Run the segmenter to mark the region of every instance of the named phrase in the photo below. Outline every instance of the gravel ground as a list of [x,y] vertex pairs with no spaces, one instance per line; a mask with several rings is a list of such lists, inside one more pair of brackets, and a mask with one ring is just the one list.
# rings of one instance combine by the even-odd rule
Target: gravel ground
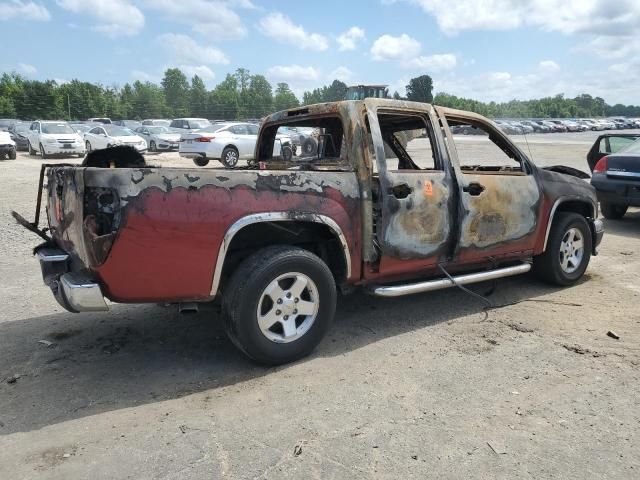
[[[623,220],[606,222],[606,233],[598,255],[579,284],[566,290],[543,285],[526,275],[497,282],[489,298],[498,308],[484,312],[480,303],[457,289],[397,299],[381,299],[358,294],[340,299],[334,329],[310,358],[279,368],[261,368],[244,359],[223,335],[215,306],[205,306],[199,313],[181,317],[173,307],[114,305],[109,313],[71,315],[60,308],[42,283],[38,264],[29,252],[39,239],[12,223],[10,208],[32,217],[40,159],[21,153],[17,160],[0,162],[0,320],[0,479],[102,479],[331,478],[632,479],[640,478],[640,281],[640,210],[632,209]],[[538,164],[562,163],[586,170],[585,155],[596,133],[529,135],[530,151]],[[154,164],[190,165],[173,153],[147,157]],[[470,148],[482,150],[482,138],[461,139]],[[477,285],[473,290],[486,295],[492,285]],[[606,336],[611,329],[621,338]]]

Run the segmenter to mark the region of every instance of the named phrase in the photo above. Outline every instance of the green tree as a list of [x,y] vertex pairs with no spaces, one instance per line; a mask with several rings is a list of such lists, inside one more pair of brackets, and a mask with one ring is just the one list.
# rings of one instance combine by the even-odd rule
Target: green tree
[[197,117],[204,117],[207,115],[208,105],[208,100],[209,96],[205,85],[202,79],[198,75],[194,75],[191,81],[190,100],[190,115]]
[[189,112],[189,84],[187,78],[179,68],[170,68],[165,71],[164,77],[161,83],[164,91],[165,101],[171,116],[176,117],[186,116]]
[[433,85],[432,78],[428,75],[421,75],[421,76],[410,79],[409,83],[406,87],[406,91],[407,99],[411,101],[430,103],[433,101]]
[[243,117],[247,118],[262,118],[273,111],[273,96],[271,84],[267,81],[265,77],[261,75],[251,75],[248,88],[243,95]]
[[296,107],[300,104],[294,93],[290,89],[288,83],[278,83],[276,89],[274,100],[274,110],[278,111]]

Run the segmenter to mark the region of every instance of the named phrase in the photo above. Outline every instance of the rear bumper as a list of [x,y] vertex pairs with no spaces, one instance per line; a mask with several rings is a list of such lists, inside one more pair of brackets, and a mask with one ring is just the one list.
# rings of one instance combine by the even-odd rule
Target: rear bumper
[[37,253],[40,262],[44,283],[51,288],[55,298],[62,307],[73,313],[103,311],[108,310],[100,285],[86,272],[69,272],[69,255],[62,250],[53,248],[42,248]]
[[594,174],[591,181],[592,186],[596,189],[597,196],[599,201],[613,204],[631,206],[640,206],[640,181],[636,180],[630,180],[608,177],[603,174]]

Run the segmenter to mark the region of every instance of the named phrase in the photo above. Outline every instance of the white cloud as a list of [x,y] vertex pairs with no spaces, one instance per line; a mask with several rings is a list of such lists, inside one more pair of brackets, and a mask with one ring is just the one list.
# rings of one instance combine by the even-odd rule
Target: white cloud
[[328,79],[331,80],[337,79],[344,82],[348,82],[353,76],[353,72],[348,68],[344,66],[340,66],[334,70],[329,74]]
[[[509,30],[524,26],[534,26],[545,30],[571,34],[575,32],[623,35],[637,30],[640,25],[640,3],[635,0],[620,0],[613,2],[606,0],[539,0],[535,1],[509,0],[459,0],[452,2],[445,0],[403,0],[420,6],[424,11],[434,16],[441,30],[447,34],[456,34],[465,30]],[[388,0],[384,3],[395,3],[400,0]]]
[[150,9],[156,10],[168,20],[174,21],[188,25],[196,32],[206,36],[213,40],[223,40],[243,38],[248,34],[240,16],[232,8],[256,8],[250,1],[221,1],[199,0],[144,0],[144,4]]
[[544,60],[540,62],[539,62],[538,66],[539,70],[540,70],[547,73],[554,73],[559,71],[560,67],[555,61],[551,60]]
[[319,79],[320,73],[317,69],[311,66],[306,67],[297,65],[291,65],[285,66],[279,65],[268,68],[267,75],[275,80],[288,81],[314,81]]
[[453,54],[435,54],[437,55],[425,56],[421,56],[409,59],[402,65],[408,68],[415,68],[429,71],[430,72],[440,72],[454,69],[457,64],[457,57]]
[[49,12],[44,5],[32,1],[10,0],[7,2],[0,3],[0,21],[14,19],[23,20],[46,21],[50,20],[51,17]]
[[111,37],[128,36],[137,34],[144,26],[145,22],[145,18],[141,11],[129,0],[56,0],[56,3],[62,8],[77,14],[84,14],[94,17],[98,23],[91,28],[94,30],[103,33]]
[[402,33],[398,38],[387,34],[380,36],[373,44],[370,51],[374,60],[405,60],[416,56],[420,53],[421,47],[419,42],[406,34]]
[[325,36],[315,33],[309,33],[300,25],[294,24],[290,18],[278,12],[274,12],[264,17],[260,21],[260,29],[266,35],[282,43],[285,43],[303,50],[325,51],[328,47],[328,41]]
[[363,29],[356,26],[354,26],[349,29],[341,34],[336,39],[339,45],[339,51],[355,50],[357,41],[365,38],[365,33]]
[[166,33],[157,37],[157,40],[172,57],[177,61],[189,63],[220,64],[228,64],[229,61],[226,55],[220,50],[214,47],[201,45],[187,35],[182,34]]
[[156,75],[150,74],[146,72],[139,70],[135,70],[131,71],[131,76],[134,80],[138,80],[144,82],[148,82],[159,83],[160,79],[160,77]]
[[206,81],[215,79],[215,74],[208,66],[204,65],[181,65],[178,67],[188,78],[192,78],[194,75],[198,75],[202,79]]
[[37,69],[33,65],[22,63],[21,62],[18,66],[19,70],[24,73],[28,75],[33,75],[37,73]]

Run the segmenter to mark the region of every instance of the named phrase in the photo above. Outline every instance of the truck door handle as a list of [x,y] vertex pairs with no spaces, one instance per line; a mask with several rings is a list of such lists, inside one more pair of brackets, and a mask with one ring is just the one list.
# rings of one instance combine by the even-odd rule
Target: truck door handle
[[485,187],[479,183],[475,182],[473,182],[463,187],[463,191],[467,193],[472,196],[477,196],[481,194],[485,189]]
[[408,197],[412,193],[412,189],[407,183],[402,183],[394,186],[390,188],[390,192],[395,198],[399,199],[403,199]]

